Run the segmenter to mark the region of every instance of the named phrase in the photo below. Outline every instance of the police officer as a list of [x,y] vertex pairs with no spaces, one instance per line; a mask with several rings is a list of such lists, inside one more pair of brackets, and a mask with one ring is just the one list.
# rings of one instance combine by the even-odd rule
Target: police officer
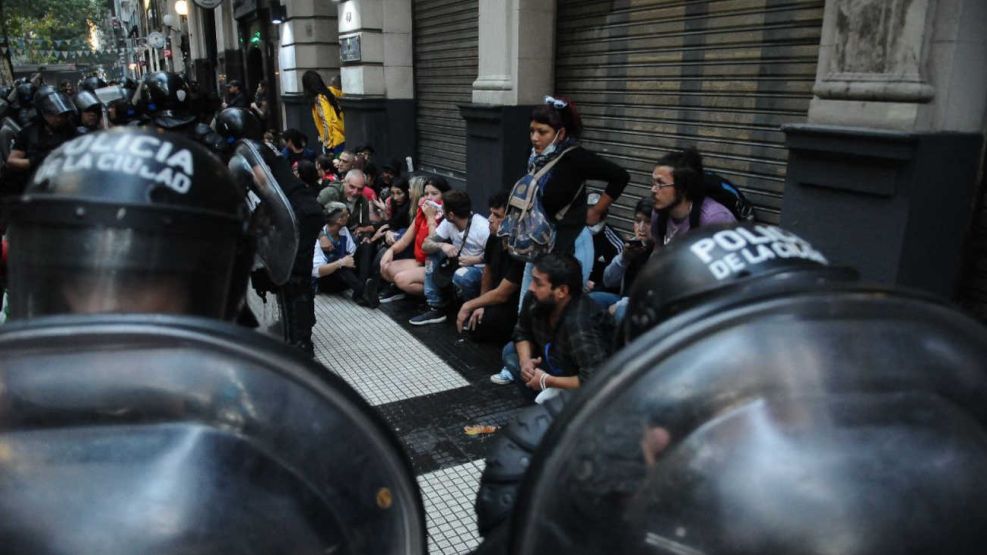
[[230,319],[231,297],[243,293],[234,290],[231,269],[238,259],[253,260],[253,253],[247,250],[245,192],[234,183],[224,165],[199,145],[183,137],[128,127],[107,131],[98,131],[76,138],[50,154],[34,176],[24,195],[14,201],[11,213],[9,276],[12,319],[67,313],[136,312],[180,313]]
[[73,101],[79,114],[79,121],[80,125],[76,128],[78,133],[83,134],[94,131],[99,130],[103,128],[103,115],[104,107],[100,101],[93,92],[86,90],[82,90],[74,96]]
[[74,121],[76,110],[75,106],[69,98],[62,93],[49,86],[42,86],[34,96],[34,108],[40,116],[39,120],[24,127],[18,134],[7,162],[3,187],[3,196],[20,194],[27,183],[27,178],[41,163],[50,152],[77,134]]
[[79,81],[78,86],[79,91],[84,91],[95,92],[96,90],[107,86],[107,83],[101,78],[97,76],[89,76]]
[[[268,287],[283,296],[286,312],[288,342],[313,357],[312,329],[315,323],[314,296],[311,280],[311,265],[312,251],[324,222],[323,209],[316,199],[317,191],[310,189],[292,173],[286,159],[277,155],[263,145],[263,127],[254,114],[243,108],[227,108],[216,117],[215,132],[222,137],[228,153],[237,141],[243,139],[254,141],[265,162],[291,206],[298,226],[298,241],[290,276],[280,288]],[[253,280],[255,288],[260,287],[267,281],[256,275]]]
[[37,117],[37,112],[34,107],[33,102],[37,87],[31,82],[25,80],[15,85],[15,86],[9,93],[7,97],[9,103],[12,111],[11,116],[18,125],[23,127],[34,121]]
[[636,282],[627,314],[629,344],[598,373],[559,420],[538,451],[510,538],[513,553],[847,553],[980,553],[987,538],[987,487],[982,478],[987,446],[987,329],[944,303],[921,294],[856,282],[850,273],[826,268],[824,255],[796,235],[764,224],[696,230],[658,255]]
[[132,101],[136,88],[132,90],[118,85],[114,90],[115,93],[112,98],[106,102],[107,119],[111,126],[125,126],[138,121],[141,116]]
[[219,138],[208,125],[198,121],[189,87],[181,75],[169,72],[155,72],[147,75],[140,87],[139,94],[140,99],[138,108],[142,111],[145,119],[145,125],[169,132],[177,133],[197,141],[216,152],[223,147],[219,143]]
[[[426,553],[425,517],[411,468],[396,439],[359,395],[316,363],[260,335],[225,322],[233,274],[247,234],[244,193],[218,159],[192,140],[147,129],[127,127],[82,135],[54,151],[38,169],[27,191],[14,203],[10,233],[11,321],[0,328],[0,414],[3,422],[0,478],[0,544],[7,553],[53,553],[68,550],[83,553]],[[346,445],[346,450],[324,449],[324,445]]]

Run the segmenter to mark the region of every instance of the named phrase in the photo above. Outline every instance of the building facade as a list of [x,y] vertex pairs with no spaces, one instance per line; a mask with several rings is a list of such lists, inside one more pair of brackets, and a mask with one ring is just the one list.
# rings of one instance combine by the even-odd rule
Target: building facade
[[[627,228],[633,203],[646,193],[654,159],[670,150],[693,144],[703,153],[706,165],[737,184],[755,204],[758,220],[784,225],[811,239],[838,262],[859,268],[865,278],[912,286],[959,299],[987,318],[987,226],[982,167],[987,98],[987,3],[977,0],[564,0],[282,0],[288,19],[265,35],[277,49],[271,64],[278,79],[282,122],[314,133],[298,80],[310,68],[327,78],[341,74],[348,145],[374,144],[379,158],[412,157],[417,169],[439,173],[482,203],[488,194],[509,187],[525,169],[528,113],[547,94],[569,97],[583,114],[585,146],[625,166],[633,181],[611,213],[614,221]],[[244,0],[226,0],[212,12],[224,73],[235,71],[231,58],[246,59],[242,40]],[[253,13],[262,20],[271,4],[256,0]]]

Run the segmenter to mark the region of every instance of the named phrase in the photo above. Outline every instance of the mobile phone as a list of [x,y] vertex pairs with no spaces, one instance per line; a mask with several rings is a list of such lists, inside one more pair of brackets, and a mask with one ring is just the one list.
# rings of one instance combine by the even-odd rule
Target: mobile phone
[[643,248],[645,245],[645,241],[640,239],[632,239],[625,241],[625,245],[629,247]]

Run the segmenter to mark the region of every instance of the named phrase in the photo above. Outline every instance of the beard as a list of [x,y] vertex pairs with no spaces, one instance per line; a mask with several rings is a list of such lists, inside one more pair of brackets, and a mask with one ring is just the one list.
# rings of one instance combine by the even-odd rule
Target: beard
[[531,310],[532,315],[538,318],[545,318],[549,317],[556,306],[556,302],[551,299],[545,301],[541,301],[536,298],[533,298],[533,304]]

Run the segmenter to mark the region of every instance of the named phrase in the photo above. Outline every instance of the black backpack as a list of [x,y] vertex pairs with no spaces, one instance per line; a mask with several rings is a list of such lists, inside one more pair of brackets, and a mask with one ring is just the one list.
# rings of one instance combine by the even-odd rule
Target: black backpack
[[[689,216],[690,230],[698,228],[703,200],[708,197],[721,204],[729,210],[739,222],[754,222],[754,207],[741,191],[731,182],[721,175],[706,171],[704,175],[704,187],[703,196],[694,202]],[[656,230],[658,235],[655,239],[659,245],[663,243],[667,227],[667,212],[659,212]]]

